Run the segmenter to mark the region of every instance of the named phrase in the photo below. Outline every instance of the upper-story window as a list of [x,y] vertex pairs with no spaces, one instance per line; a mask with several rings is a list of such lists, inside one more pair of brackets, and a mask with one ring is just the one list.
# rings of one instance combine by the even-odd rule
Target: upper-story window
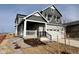
[[57,22],[60,23],[61,22],[60,17],[57,17]]
[[60,19],[60,17],[57,17],[57,19]]
[[53,15],[48,14],[48,20],[50,21],[52,16]]
[[55,22],[58,23],[60,22],[60,17],[54,16]]
[[56,22],[59,23],[59,19],[56,19]]

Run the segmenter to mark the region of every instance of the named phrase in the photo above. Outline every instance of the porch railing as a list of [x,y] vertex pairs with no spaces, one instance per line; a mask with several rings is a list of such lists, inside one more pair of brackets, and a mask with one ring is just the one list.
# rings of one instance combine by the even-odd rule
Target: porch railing
[[43,37],[48,37],[46,38],[50,39],[50,42],[52,40],[52,36],[48,33],[45,31],[36,32],[38,31],[36,30],[27,30],[26,33],[26,37],[29,38],[36,38],[40,37],[38,38]]
[[52,40],[52,36],[47,32],[46,31],[46,36],[49,40],[50,39],[51,42]]
[[39,37],[43,37],[43,36],[48,38],[48,40],[49,38],[51,42],[52,38],[52,37],[48,32],[44,31],[40,31],[39,33]]
[[37,30],[27,30],[26,33],[27,38],[37,38]]

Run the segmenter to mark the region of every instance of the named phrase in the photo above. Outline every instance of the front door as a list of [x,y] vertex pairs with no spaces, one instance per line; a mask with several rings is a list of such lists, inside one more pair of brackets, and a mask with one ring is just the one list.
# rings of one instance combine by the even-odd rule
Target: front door
[[39,26],[38,31],[38,36],[41,36],[39,37],[43,36],[44,28],[45,27]]

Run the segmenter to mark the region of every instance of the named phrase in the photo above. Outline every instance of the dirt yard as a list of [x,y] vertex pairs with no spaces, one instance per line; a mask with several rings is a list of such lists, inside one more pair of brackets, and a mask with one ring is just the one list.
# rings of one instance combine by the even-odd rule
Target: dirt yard
[[16,36],[12,33],[13,34],[0,34],[0,42],[1,44],[4,39],[9,39],[14,37]]
[[[79,54],[79,48],[71,46],[65,45],[60,43],[54,42],[42,42],[39,40],[34,39],[32,40],[33,39],[29,40],[25,40],[25,41],[21,38],[10,38],[12,39],[8,39],[4,40],[0,46],[0,53],[7,54]],[[16,49],[15,47],[20,47]],[[12,41],[13,41],[13,42],[12,43]]]
[[6,35],[0,35],[0,43],[5,39]]
[[[55,42],[51,42],[45,45],[35,47],[22,49],[21,47],[21,49],[24,53],[28,53],[39,54],[78,54],[79,52],[79,48],[74,47],[66,45],[66,46],[63,44]],[[59,45],[58,46],[58,44],[59,44]]]

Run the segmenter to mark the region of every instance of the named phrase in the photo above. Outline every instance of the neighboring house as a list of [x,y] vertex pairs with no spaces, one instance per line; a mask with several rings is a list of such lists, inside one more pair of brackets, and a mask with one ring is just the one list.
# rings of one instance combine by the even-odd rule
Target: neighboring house
[[67,23],[64,24],[66,28],[66,33],[68,38],[79,38],[79,21],[75,21]]
[[26,39],[33,38],[38,38],[39,39],[40,38],[42,40],[50,40],[63,39],[65,35],[65,30],[63,26],[61,21],[63,21],[61,19],[62,15],[60,13],[56,8],[54,5],[52,5],[46,8],[41,11],[37,11],[29,15],[25,15],[17,14],[15,21],[16,27],[16,36],[18,36],[22,37]]

